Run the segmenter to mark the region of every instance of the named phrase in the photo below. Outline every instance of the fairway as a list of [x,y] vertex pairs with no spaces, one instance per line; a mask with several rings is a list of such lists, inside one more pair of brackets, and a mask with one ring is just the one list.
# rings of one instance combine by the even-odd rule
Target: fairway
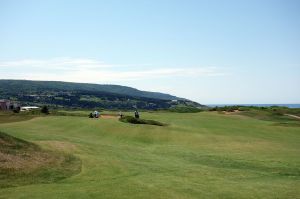
[[188,113],[165,113],[155,112],[151,113],[141,112],[141,118],[154,120],[167,124],[166,126],[138,125],[120,122],[115,118],[97,119],[75,116],[44,116],[18,122],[0,123],[0,131],[36,144],[45,149],[64,152],[73,155],[81,160],[81,171],[69,177],[50,183],[36,183],[20,186],[0,188],[0,198],[29,198],[33,199],[48,198],[109,198],[113,199],[118,198],[170,198],[174,199],[178,198],[265,198],[300,198],[300,126],[277,126],[271,121],[265,121],[237,114],[227,115],[214,112]]

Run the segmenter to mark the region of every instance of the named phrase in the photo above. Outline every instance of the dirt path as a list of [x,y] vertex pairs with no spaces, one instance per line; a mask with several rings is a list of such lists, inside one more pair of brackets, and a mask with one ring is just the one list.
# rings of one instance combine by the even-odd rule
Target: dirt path
[[287,116],[294,117],[292,118],[300,119],[300,116],[289,114],[284,114]]
[[120,118],[116,115],[101,115],[100,118],[101,120],[101,118],[104,119],[116,119]]

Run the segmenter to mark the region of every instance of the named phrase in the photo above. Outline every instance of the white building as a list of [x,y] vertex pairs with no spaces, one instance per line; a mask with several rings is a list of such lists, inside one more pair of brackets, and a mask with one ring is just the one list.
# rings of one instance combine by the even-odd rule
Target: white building
[[35,106],[23,106],[25,107],[21,107],[21,111],[28,111],[36,109],[39,109],[39,107]]

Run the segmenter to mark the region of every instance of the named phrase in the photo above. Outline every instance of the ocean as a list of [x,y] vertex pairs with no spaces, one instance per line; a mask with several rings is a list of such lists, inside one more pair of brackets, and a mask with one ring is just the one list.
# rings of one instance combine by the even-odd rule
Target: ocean
[[209,104],[206,106],[212,107],[219,106],[217,107],[232,106],[237,106],[235,105],[242,106],[250,106],[263,107],[278,106],[284,106],[290,108],[300,108],[300,104]]

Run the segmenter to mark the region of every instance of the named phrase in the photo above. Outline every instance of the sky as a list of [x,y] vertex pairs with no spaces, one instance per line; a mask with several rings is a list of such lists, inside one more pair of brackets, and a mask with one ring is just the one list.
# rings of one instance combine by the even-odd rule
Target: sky
[[0,79],[14,79],[47,80],[125,85],[143,90],[163,92],[193,100],[203,104],[300,103],[300,1],[294,0],[185,0],[83,0],[48,0],[43,1],[21,0],[0,0]]

